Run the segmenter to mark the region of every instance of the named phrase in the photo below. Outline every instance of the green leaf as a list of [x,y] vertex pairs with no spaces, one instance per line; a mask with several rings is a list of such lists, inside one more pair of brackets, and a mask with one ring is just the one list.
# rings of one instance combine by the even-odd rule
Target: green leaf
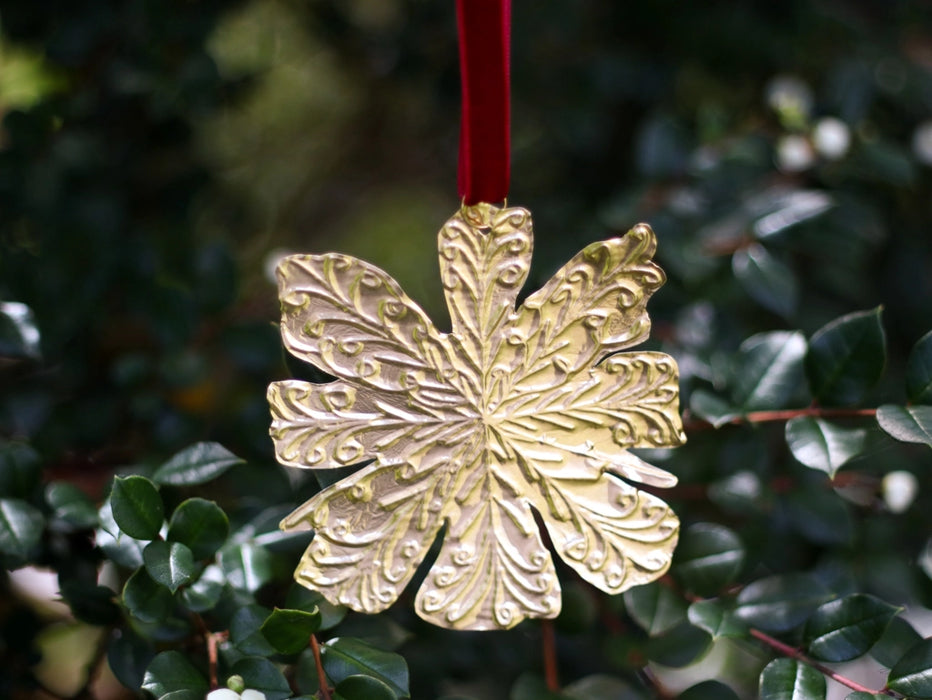
[[900,406],[887,404],[879,407],[876,416],[878,423],[882,429],[895,439],[904,442],[924,444],[932,447],[932,406]]
[[42,473],[40,457],[34,449],[26,444],[14,442],[0,443],[0,497],[27,499],[31,498],[40,482]]
[[653,635],[647,640],[646,651],[649,659],[665,666],[679,668],[692,664],[707,653],[712,644],[712,637],[703,630],[685,621],[683,623],[658,635]]
[[805,363],[806,372],[814,398],[825,405],[850,405],[860,402],[879,379],[883,371],[886,359],[886,339],[881,323],[882,306],[872,310],[851,313],[834,320],[817,331],[810,340]]
[[884,694],[876,694],[859,691],[857,691],[847,695],[845,700],[886,700],[891,696]]
[[244,463],[242,459],[234,455],[221,445],[217,443],[203,442],[194,445],[178,453],[167,462],[158,468],[152,478],[158,483],[179,486],[203,484],[219,476],[234,465]]
[[693,603],[689,606],[687,613],[690,623],[707,632],[715,639],[722,637],[741,637],[747,633],[747,629],[743,624],[736,620],[731,611],[727,610],[718,600],[701,600]]
[[137,569],[144,566],[142,555],[146,542],[135,539],[121,532],[113,517],[111,503],[109,499],[103,503],[98,512],[98,518],[100,526],[95,532],[95,540],[97,545],[104,553],[106,557],[118,565],[130,569]]
[[922,641],[922,636],[904,619],[896,616],[887,627],[880,639],[870,651],[870,655],[885,667],[892,668],[909,650]]
[[208,690],[208,683],[198,669],[192,665],[186,656],[176,651],[166,651],[157,655],[148,666],[143,679],[142,688],[155,696],[157,700],[171,695],[170,700],[203,700]]
[[734,378],[732,384],[732,402],[744,411],[779,408],[798,391],[798,387],[803,383],[803,363],[807,346],[802,332],[777,331],[755,335],[743,342],[735,359]]
[[380,650],[354,638],[344,637],[330,640],[321,649],[322,660],[325,673],[336,685],[349,676],[359,674],[373,676],[387,684],[399,698],[409,697],[408,684],[408,670],[404,658],[397,654]]
[[213,609],[219,601],[225,588],[225,581],[221,568],[215,564],[206,567],[198,579],[181,590],[180,596],[182,601],[187,608],[193,612],[202,613]]
[[18,358],[39,359],[41,355],[40,346],[40,334],[31,309],[23,303],[10,301],[0,302],[0,358]]
[[797,307],[799,295],[799,284],[792,270],[774,257],[761,245],[755,244],[739,250],[733,255],[732,264],[734,275],[748,294],[762,306],[785,318],[789,318],[794,314]]
[[707,680],[692,686],[677,696],[677,700],[739,700],[738,695],[728,686],[723,683],[712,680]]
[[185,544],[191,551],[194,558],[200,560],[209,558],[223,545],[229,535],[230,526],[227,516],[215,502],[200,498],[191,498],[181,503],[174,512],[169,523],[167,539]]
[[270,580],[272,575],[271,557],[265,548],[249,542],[230,544],[221,549],[219,555],[219,562],[227,581],[234,589],[247,591],[253,593]]
[[250,655],[269,656],[275,653],[275,649],[262,633],[261,628],[263,623],[271,613],[267,608],[257,605],[247,605],[238,609],[234,614],[230,622],[230,639],[237,649],[244,654]]
[[395,700],[396,695],[393,689],[381,680],[367,675],[350,675],[335,686],[336,694],[346,700]]
[[643,700],[643,695],[632,688],[630,684],[619,678],[603,674],[594,674],[575,681],[564,688],[562,693],[565,697],[577,700]]
[[850,543],[854,535],[854,523],[850,506],[834,490],[809,488],[795,491],[787,495],[785,502],[787,516],[793,529],[811,541],[823,545],[842,545]]
[[264,694],[267,700],[283,700],[290,697],[292,693],[287,680],[280,670],[272,662],[265,658],[254,656],[239,659],[232,667],[232,673],[241,676],[245,682],[247,688],[255,690]]
[[811,575],[803,573],[792,573],[768,577],[755,581],[743,588],[736,599],[737,605],[733,615],[740,621],[765,631],[782,632],[790,630],[805,621],[816,608],[834,597],[819,579]]
[[787,422],[785,429],[786,440],[794,457],[805,466],[825,472],[833,477],[838,469],[863,451],[867,433],[865,429],[842,428],[821,419],[808,416],[799,416]]
[[809,653],[819,659],[831,662],[847,661],[863,655],[879,640],[887,626],[897,613],[898,608],[870,595],[854,594],[824,604],[817,609],[806,623],[804,637]]
[[78,529],[88,529],[96,527],[98,523],[97,509],[85,493],[72,484],[65,482],[53,482],[47,485],[45,492],[46,501],[52,509],[55,517]]
[[261,625],[261,632],[278,652],[284,654],[296,654],[308,646],[310,636],[319,629],[321,620],[320,612],[308,612],[300,610],[275,608],[272,613]]
[[781,658],[770,662],[763,670],[760,677],[759,692],[759,700],[823,700],[826,696],[826,684],[824,676],[818,671],[805,664],[789,658]]
[[686,616],[686,602],[668,587],[658,582],[632,588],[624,592],[623,597],[627,612],[637,624],[651,636],[659,634],[683,623]]
[[18,564],[27,561],[38,550],[45,524],[45,520],[41,512],[27,503],[18,499],[0,499],[0,553],[9,557]]
[[145,477],[135,475],[123,478],[118,476],[114,480],[110,499],[113,517],[120,530],[131,537],[141,540],[152,540],[158,537],[164,518],[164,509],[161,497],[155,485]]
[[536,674],[525,672],[520,675],[514,683],[511,688],[508,696],[509,700],[565,700],[565,696],[561,693],[549,690],[544,679]]
[[132,690],[140,688],[144,681],[145,672],[154,658],[155,653],[150,644],[129,629],[125,628],[120,630],[118,634],[111,639],[107,652],[107,658],[109,666],[118,680],[126,687]]
[[167,587],[173,594],[183,585],[190,582],[197,572],[196,565],[190,549],[181,543],[156,540],[147,545],[143,553],[146,570],[155,582]]
[[702,419],[708,422],[717,428],[723,426],[741,415],[741,411],[723,399],[703,389],[697,389],[690,395],[690,411]]
[[165,587],[155,582],[143,567],[133,573],[124,586],[122,594],[123,602],[130,614],[143,622],[152,623],[161,621],[171,612],[173,605],[173,598],[171,592]]
[[932,330],[923,336],[913,347],[908,358],[906,368],[906,389],[908,400],[916,404],[932,404]]
[[686,588],[700,596],[707,597],[714,595],[733,581],[742,568],[745,554],[743,545],[738,535],[726,527],[710,523],[697,523],[687,528],[682,534],[673,560],[673,571]]
[[894,666],[889,673],[887,685],[888,688],[911,698],[932,698],[932,639],[925,639],[910,649]]
[[320,630],[324,631],[336,627],[347,615],[347,607],[333,605],[328,601],[317,591],[313,591],[294,583],[286,595],[285,606],[290,609],[297,609],[309,612],[318,611],[321,616]]

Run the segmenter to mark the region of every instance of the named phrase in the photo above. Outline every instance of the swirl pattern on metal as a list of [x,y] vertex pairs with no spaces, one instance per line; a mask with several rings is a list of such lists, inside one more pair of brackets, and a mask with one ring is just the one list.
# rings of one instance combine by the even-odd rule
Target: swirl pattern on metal
[[315,496],[282,521],[282,529],[316,531],[295,573],[296,580],[334,603],[372,614],[385,609],[397,599],[442,531],[442,546],[415,598],[416,613],[434,625],[463,630],[506,629],[528,617],[553,618],[561,611],[560,587],[550,552],[543,544],[534,513],[538,514],[558,555],[583,578],[603,591],[614,594],[658,578],[668,569],[678,534],[678,520],[667,504],[627,482],[669,488],[676,477],[637,458],[628,448],[675,446],[685,441],[678,409],[678,369],[672,357],[658,352],[620,352],[645,340],[651,327],[645,304],[666,278],[652,259],[657,243],[649,226],[639,224],[622,237],[588,245],[517,309],[514,302],[527,276],[534,242],[529,211],[482,204],[462,208],[439,233],[439,261],[453,332],[442,334],[388,274],[364,261],[338,254],[289,256],[278,267],[284,345],[292,354],[337,377],[327,385],[290,380],[270,384],[271,432],[279,462],[288,466],[328,468],[375,460]]

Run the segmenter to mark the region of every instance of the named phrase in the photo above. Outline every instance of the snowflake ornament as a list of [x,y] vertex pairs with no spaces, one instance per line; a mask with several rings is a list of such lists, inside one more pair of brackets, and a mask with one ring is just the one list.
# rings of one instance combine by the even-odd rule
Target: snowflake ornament
[[442,545],[415,599],[416,614],[438,626],[463,630],[506,629],[528,617],[554,618],[561,608],[560,586],[551,556],[541,539],[535,511],[560,557],[585,580],[611,594],[657,579],[668,569],[678,534],[678,519],[666,503],[627,482],[669,488],[677,479],[633,455],[627,448],[675,446],[685,441],[678,409],[678,370],[672,357],[658,352],[618,353],[647,339],[650,326],[645,303],[666,279],[652,259],[657,242],[649,226],[638,225],[622,237],[588,245],[517,309],[514,302],[527,276],[533,245],[529,211],[480,204],[463,207],[439,232],[439,257],[443,285],[452,320],[452,334],[441,333],[389,275],[364,261],[340,254],[290,256],[278,267],[284,345],[291,353],[338,378],[324,385],[291,380],[272,383],[268,395],[273,417],[271,432],[279,462],[295,467],[332,468],[375,460],[315,496],[283,520],[282,529],[316,531],[296,571],[295,580],[335,603],[368,613],[383,611],[397,599],[442,531]]

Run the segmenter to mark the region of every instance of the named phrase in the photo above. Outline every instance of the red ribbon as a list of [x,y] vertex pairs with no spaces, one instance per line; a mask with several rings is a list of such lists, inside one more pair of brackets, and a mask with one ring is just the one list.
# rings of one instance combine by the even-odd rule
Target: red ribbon
[[503,202],[508,195],[510,176],[510,41],[511,0],[457,0],[462,101],[458,180],[460,194],[466,204]]

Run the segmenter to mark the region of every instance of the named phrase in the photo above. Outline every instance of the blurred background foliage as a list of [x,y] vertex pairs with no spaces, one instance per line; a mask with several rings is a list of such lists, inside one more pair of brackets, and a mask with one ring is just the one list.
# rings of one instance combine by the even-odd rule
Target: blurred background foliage
[[[4,541],[10,570],[28,563],[53,572],[71,612],[29,600],[11,574],[3,577],[0,610],[0,696],[121,697],[93,651],[109,652],[120,682],[138,689],[153,654],[179,648],[206,669],[203,632],[182,616],[166,628],[138,623],[123,586],[142,561],[113,554],[103,544],[113,474],[153,475],[157,466],[193,442],[220,443],[245,461],[203,487],[158,480],[169,512],[191,495],[216,500],[230,520],[231,545],[262,549],[259,586],[226,584],[223,600],[203,613],[213,631],[228,630],[237,605],[285,606],[292,566],[305,542],[274,535],[277,518],[320,487],[314,477],[282,470],[272,456],[264,389],[270,380],[308,375],[280,350],[272,269],[283,252],[339,251],[361,256],[389,271],[441,326],[445,325],[434,233],[459,204],[455,186],[459,90],[453,3],[430,0],[249,0],[2,2],[0,16],[0,497],[28,505],[38,536]],[[886,371],[847,405],[928,404],[903,390],[909,352],[932,325],[932,9],[923,1],[659,2],[514,3],[512,203],[532,210],[537,227],[531,290],[583,246],[647,220],[657,232],[668,283],[651,303],[653,346],[671,352],[680,362],[689,444],[673,454],[654,455],[681,478],[669,497],[686,526],[704,522],[739,531],[745,553],[732,586],[779,574],[807,571],[839,594],[861,591],[903,607],[919,635],[931,635],[932,563],[928,446],[898,443],[869,419],[842,425],[861,432],[842,473],[805,462],[781,421],[710,428],[756,409],[803,408],[819,395],[803,381],[758,406],[739,405],[748,362],[745,340],[756,333],[799,330],[805,338],[841,315],[879,307],[886,350],[867,359]],[[569,580],[558,631],[559,671],[573,697],[669,697],[705,678],[725,678],[742,697],[752,697],[769,652],[758,646],[716,642],[681,615],[652,630],[635,611],[644,601],[606,599]],[[376,618],[348,617],[324,623],[322,637],[357,637],[405,657],[413,697],[543,698],[538,625],[478,636],[429,629],[403,604]],[[252,649],[286,668],[294,689],[307,663]],[[247,652],[226,641],[222,671]],[[74,661],[69,634],[92,656]],[[707,685],[688,697],[727,697]],[[132,647],[131,664],[122,667],[113,654]],[[699,660],[684,676],[669,670]],[[100,611],[77,609],[100,598]]]

